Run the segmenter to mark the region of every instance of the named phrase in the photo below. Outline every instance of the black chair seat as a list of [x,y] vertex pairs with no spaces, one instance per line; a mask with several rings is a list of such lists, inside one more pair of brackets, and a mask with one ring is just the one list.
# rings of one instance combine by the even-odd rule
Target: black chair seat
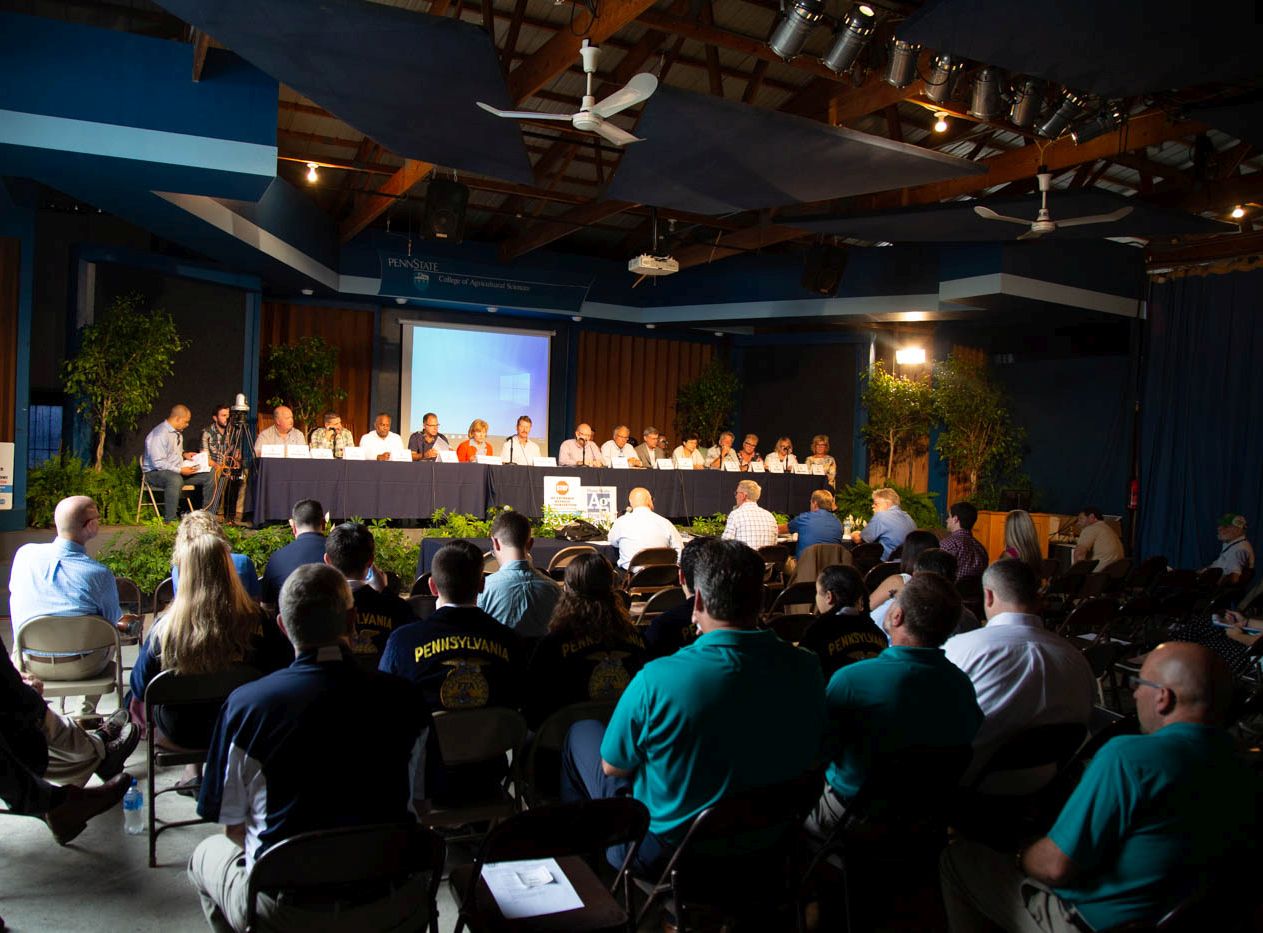
[[[583,908],[528,918],[512,919],[505,918],[485,881],[480,878],[473,892],[473,902],[467,906],[467,924],[473,933],[505,933],[530,930],[542,933],[566,933],[584,931],[614,931],[627,929],[628,914],[588,864],[579,856],[557,857],[557,863],[583,903]],[[450,888],[457,901],[469,888],[476,865],[470,864],[453,868],[450,878]]]

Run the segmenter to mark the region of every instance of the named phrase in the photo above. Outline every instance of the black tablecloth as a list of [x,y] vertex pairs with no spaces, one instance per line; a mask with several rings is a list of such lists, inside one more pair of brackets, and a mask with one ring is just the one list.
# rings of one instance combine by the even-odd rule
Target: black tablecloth
[[791,514],[807,510],[811,492],[826,485],[824,476],[785,474],[746,474],[706,470],[694,471],[622,470],[563,467],[488,466],[479,464],[413,463],[279,459],[259,459],[251,481],[255,522],[287,519],[296,500],[314,497],[335,517],[426,519],[439,507],[483,517],[489,507],[506,505],[536,518],[542,513],[543,480],[548,475],[580,475],[585,485],[618,487],[618,511],[626,509],[629,490],[640,485],[650,490],[658,513],[678,520],[732,510],[737,481],[748,476],[762,485],[761,507]]
[[[565,547],[574,546],[576,542],[552,538],[535,539],[532,551],[532,561],[537,568],[544,571],[554,555]],[[443,537],[427,537],[422,539],[416,577],[429,571],[430,565],[434,556],[443,545],[455,539]],[[594,544],[598,551],[613,563],[617,561],[618,549],[606,544]],[[490,538],[466,538],[484,552],[491,550]]]

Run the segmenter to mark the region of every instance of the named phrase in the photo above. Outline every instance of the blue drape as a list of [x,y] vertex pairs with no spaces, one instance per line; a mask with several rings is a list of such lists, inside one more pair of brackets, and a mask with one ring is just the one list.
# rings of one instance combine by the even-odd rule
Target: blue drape
[[1229,511],[1244,514],[1249,522],[1248,537],[1257,543],[1259,522],[1263,520],[1263,271],[1177,279],[1151,287],[1142,408],[1139,555],[1165,554],[1174,566],[1196,568],[1209,564],[1217,553],[1216,518]]

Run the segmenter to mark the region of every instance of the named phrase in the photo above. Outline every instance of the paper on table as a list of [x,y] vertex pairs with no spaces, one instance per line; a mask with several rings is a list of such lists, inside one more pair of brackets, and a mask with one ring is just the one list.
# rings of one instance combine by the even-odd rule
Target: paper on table
[[507,919],[514,919],[546,915],[580,908],[584,906],[573,886],[556,861],[551,859],[502,862],[483,865],[482,878],[491,892],[503,916]]

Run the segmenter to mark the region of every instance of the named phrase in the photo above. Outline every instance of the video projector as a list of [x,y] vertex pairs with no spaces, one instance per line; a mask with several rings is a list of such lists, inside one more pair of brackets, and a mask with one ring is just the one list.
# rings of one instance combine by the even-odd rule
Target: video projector
[[638,275],[651,276],[664,276],[679,272],[679,262],[668,256],[654,256],[647,254],[641,254],[628,261],[628,271]]

